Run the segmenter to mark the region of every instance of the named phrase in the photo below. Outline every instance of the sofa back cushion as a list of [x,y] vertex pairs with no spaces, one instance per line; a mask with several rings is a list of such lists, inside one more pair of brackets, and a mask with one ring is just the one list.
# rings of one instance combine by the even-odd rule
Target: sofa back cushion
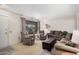
[[69,40],[71,40],[72,36],[72,33],[67,33],[66,38]]
[[67,32],[68,31],[51,31],[48,35],[48,37],[53,37],[57,38],[58,42],[59,41],[63,38],[68,38],[66,39],[71,40],[72,34]]

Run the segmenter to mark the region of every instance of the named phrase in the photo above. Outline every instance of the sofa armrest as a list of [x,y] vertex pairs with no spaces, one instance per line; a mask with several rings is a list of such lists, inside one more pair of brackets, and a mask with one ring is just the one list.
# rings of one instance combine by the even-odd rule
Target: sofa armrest
[[55,46],[55,48],[61,49],[67,51],[73,52],[74,53],[78,53],[79,51],[79,49],[77,48],[68,46],[62,43],[56,43]]

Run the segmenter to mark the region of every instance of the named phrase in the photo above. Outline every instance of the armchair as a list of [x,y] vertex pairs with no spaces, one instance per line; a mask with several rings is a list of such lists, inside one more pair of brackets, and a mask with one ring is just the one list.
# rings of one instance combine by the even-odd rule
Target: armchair
[[30,46],[34,44],[35,42],[35,35],[31,34],[33,35],[25,35],[24,39],[23,40],[23,44],[25,45],[29,45]]
[[41,30],[40,33],[40,40],[46,40],[46,36],[44,34],[44,30]]

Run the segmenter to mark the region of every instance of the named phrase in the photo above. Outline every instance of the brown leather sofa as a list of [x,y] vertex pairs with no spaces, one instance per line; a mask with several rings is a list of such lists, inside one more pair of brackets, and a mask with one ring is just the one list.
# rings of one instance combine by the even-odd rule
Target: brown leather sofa
[[59,42],[62,38],[66,38],[70,40],[72,36],[72,33],[68,33],[67,31],[50,31],[52,32],[48,33],[48,38],[56,38]]

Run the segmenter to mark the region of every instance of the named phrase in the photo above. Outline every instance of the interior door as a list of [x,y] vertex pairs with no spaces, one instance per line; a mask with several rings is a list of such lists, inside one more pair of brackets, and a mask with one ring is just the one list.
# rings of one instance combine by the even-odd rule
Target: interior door
[[20,21],[18,16],[14,14],[11,14],[9,17],[9,24],[8,22],[9,28],[9,44],[12,45],[16,44],[21,41],[19,39],[20,31],[20,24],[19,23]]
[[8,19],[7,18],[9,17],[0,15],[0,49],[4,48],[8,46],[9,46],[8,33]]
[[16,32],[16,27],[15,20],[9,19],[9,44],[11,45],[15,44],[17,39],[15,38],[17,37]]

